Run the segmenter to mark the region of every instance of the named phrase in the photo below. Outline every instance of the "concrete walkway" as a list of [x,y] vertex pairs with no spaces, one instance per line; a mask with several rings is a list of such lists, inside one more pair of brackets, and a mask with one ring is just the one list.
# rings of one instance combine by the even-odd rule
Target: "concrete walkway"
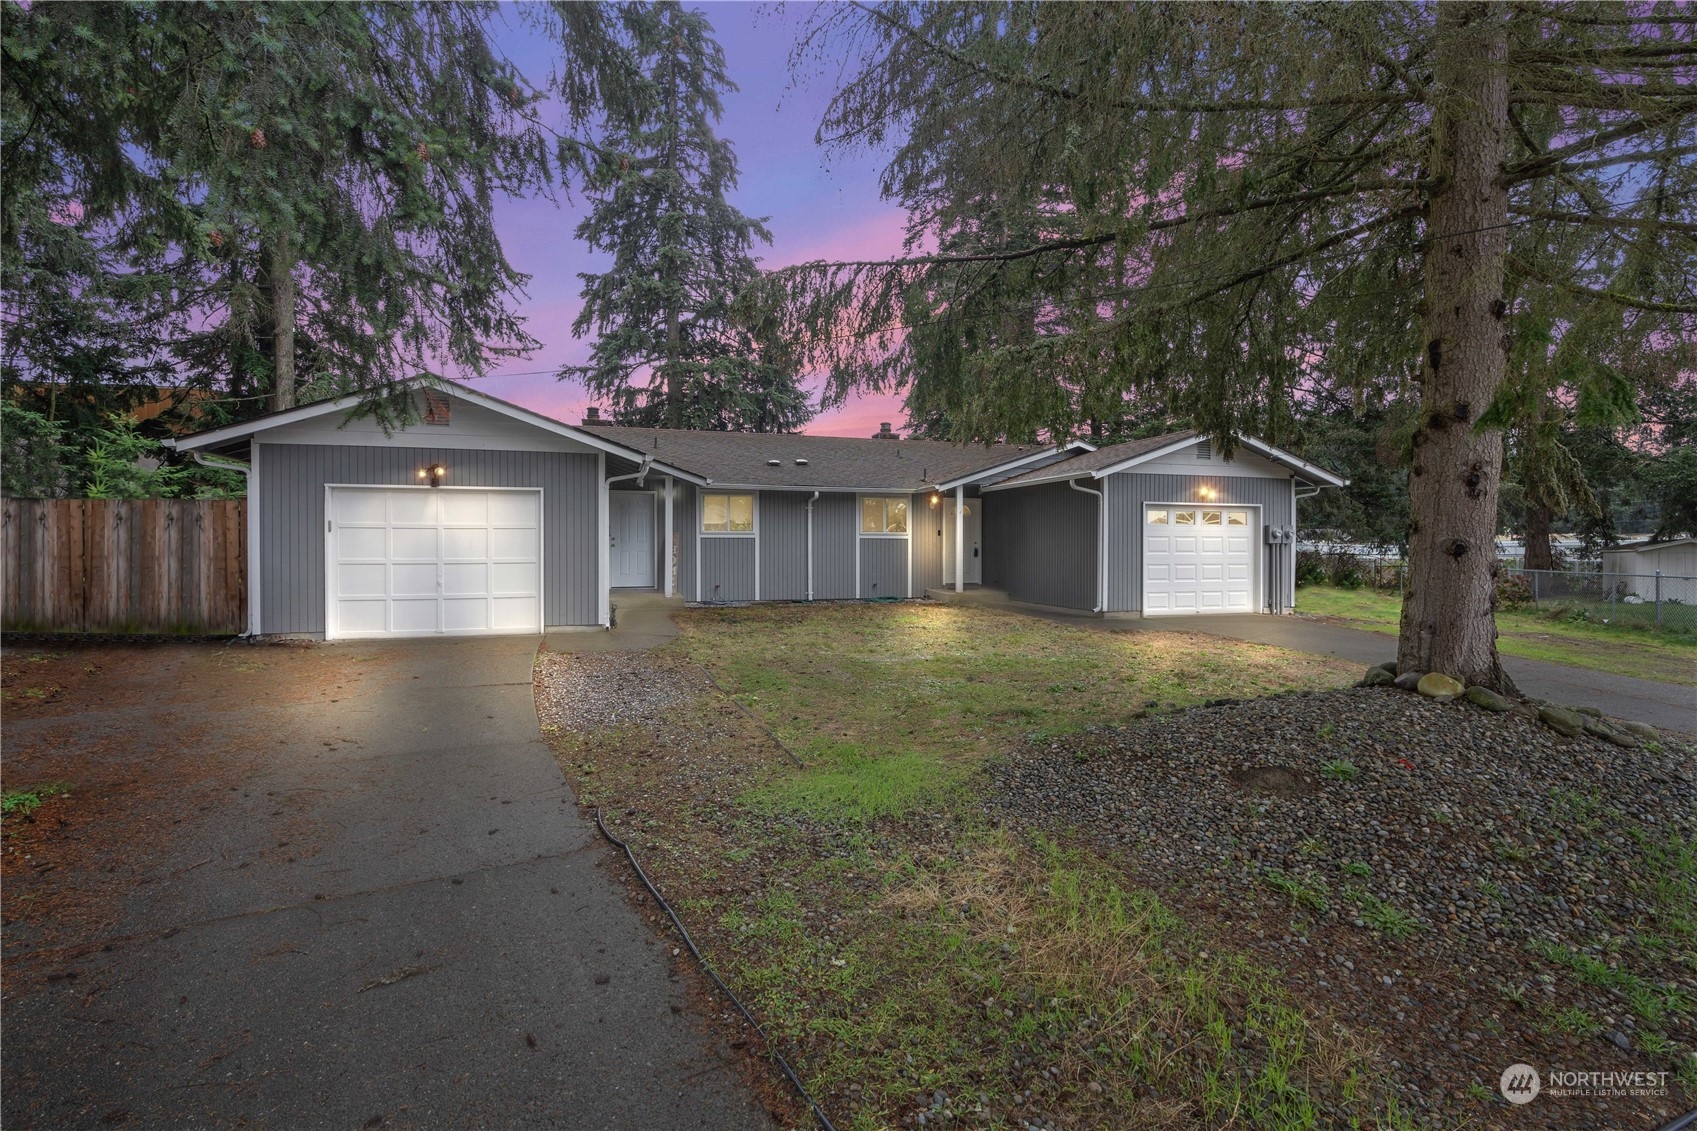
[[[563,776],[539,736],[531,684],[537,637],[334,644],[311,652],[312,675],[257,701],[207,684],[174,722],[196,741],[259,751],[259,771],[205,814],[187,813],[156,882],[140,890],[109,945],[78,958],[76,979],[7,998],[4,1124],[11,1127],[331,1127],[763,1128],[771,1122],[737,1076],[737,1055],[696,1028],[667,947],[642,921],[604,865],[610,853],[578,813]],[[145,704],[117,724],[143,748],[164,722]]]
[[677,637],[680,632],[670,615],[686,606],[681,597],[667,597],[648,591],[614,592],[612,603],[614,626],[610,629],[576,629],[555,631],[547,635],[545,644],[549,650],[567,653],[590,653],[644,651],[661,645]]

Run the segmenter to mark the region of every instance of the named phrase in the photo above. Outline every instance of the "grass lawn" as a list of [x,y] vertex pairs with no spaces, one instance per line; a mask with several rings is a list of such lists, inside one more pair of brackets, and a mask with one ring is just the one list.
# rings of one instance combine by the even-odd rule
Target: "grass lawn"
[[[1498,611],[1499,649],[1504,654],[1573,665],[1627,676],[1686,685],[1697,685],[1697,633],[1657,632],[1634,626],[1607,625],[1571,618],[1560,609],[1537,610],[1528,608]],[[1333,619],[1368,630],[1396,635],[1400,611],[1399,596],[1368,589],[1346,590],[1324,585],[1306,585],[1297,591],[1297,612]]]
[[[1383,1086],[1383,1069],[1353,1020],[1295,1001],[1271,971],[1198,934],[1170,907],[1096,856],[1001,826],[976,799],[977,770],[1025,741],[1122,721],[1168,705],[1349,684],[1355,664],[1195,634],[1090,632],[996,611],[945,605],[698,610],[678,616],[685,634],[650,661],[671,678],[700,689],[699,663],[750,715],[708,695],[646,721],[577,735],[544,725],[583,803],[602,805],[675,900],[712,961],[751,1004],[841,1129],[931,1125],[1113,1127],[1398,1127],[1410,1124]],[[766,726],[807,763],[800,769],[758,731]],[[560,664],[617,663],[594,657],[561,657]]]

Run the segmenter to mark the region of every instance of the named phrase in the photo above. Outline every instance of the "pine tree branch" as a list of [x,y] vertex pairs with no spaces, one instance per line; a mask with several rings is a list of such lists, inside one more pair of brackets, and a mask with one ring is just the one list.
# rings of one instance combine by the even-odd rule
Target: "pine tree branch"
[[1660,159],[1673,158],[1697,154],[1697,144],[1674,147],[1635,151],[1598,158],[1583,162],[1565,163],[1553,171],[1559,175],[1581,172]]
[[1641,134],[1666,124],[1697,110],[1697,99],[1664,105],[1659,112],[1646,114],[1636,119],[1578,140],[1550,151],[1538,158],[1507,164],[1498,179],[1498,184],[1507,187],[1548,174],[1552,169],[1563,164],[1568,156],[1588,152],[1601,146]]
[[1509,6],[1515,11],[1542,19],[1563,23],[1574,23],[1592,26],[1614,26],[1633,27],[1644,26],[1697,27],[1697,16],[1675,15],[1662,15],[1651,13],[1635,13],[1616,17],[1595,15],[1593,5],[1588,3],[1559,7],[1552,4],[1536,2],[1515,2]]
[[[1346,106],[1420,103],[1419,97],[1386,95],[1344,95],[1326,98],[1278,100],[1250,99],[1111,99],[1104,106],[1136,113],[1191,113],[1286,112]],[[859,0],[850,0],[853,7],[922,48],[976,74],[989,81],[1064,100],[1085,98],[1085,92],[1048,82],[1041,78],[1003,71],[971,58],[961,51],[923,36],[908,24]]]
[[1591,288],[1568,280],[1558,279],[1538,270],[1518,256],[1511,254],[1506,257],[1507,266],[1518,274],[1576,296],[1606,302],[1628,309],[1649,312],[1697,315],[1697,302],[1687,303],[1663,302],[1638,297],[1617,291]]
[[1194,303],[1230,290],[1236,287],[1318,255],[1340,244],[1395,222],[1423,214],[1425,207],[1424,202],[1395,210],[1340,232],[1285,256],[1243,272],[1208,290],[1191,294],[1183,300],[1184,304]]
[[1668,231],[1697,237],[1697,223],[1692,223],[1651,219],[1615,218],[1586,213],[1522,207],[1517,207],[1510,203],[1511,214],[1532,219],[1540,219],[1607,229],[1632,229]]
[[[1122,233],[1111,232],[1094,235],[1049,241],[1014,250],[977,253],[943,254],[888,260],[841,261],[827,264],[837,268],[918,267],[990,262],[1010,262],[1053,253],[1099,247],[1120,241]],[[1209,220],[1226,218],[1264,209],[1372,192],[1418,189],[1427,184],[1423,179],[1366,182],[1254,200],[1237,205],[1216,207],[1192,214],[1155,220],[1148,225],[1147,231],[1169,230]],[[773,275],[826,265],[824,260],[778,268]]]

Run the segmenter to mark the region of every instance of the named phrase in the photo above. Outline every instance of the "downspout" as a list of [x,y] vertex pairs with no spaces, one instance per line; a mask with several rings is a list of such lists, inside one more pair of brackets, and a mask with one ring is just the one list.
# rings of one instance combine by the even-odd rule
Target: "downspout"
[[807,540],[806,557],[806,600],[811,603],[814,599],[814,553],[813,526],[814,504],[822,493],[816,489],[806,503],[806,536]]
[[[248,602],[247,631],[241,635],[252,640],[260,635],[258,589],[253,580],[257,577],[257,547],[255,533],[256,508],[252,493],[253,465],[223,460],[195,449],[190,454],[198,465],[212,469],[240,473],[244,479],[249,522],[247,557],[248,577],[243,580],[248,586]],[[166,441],[174,450],[175,442]]]
[[1105,607],[1105,599],[1107,580],[1107,537],[1105,499],[1105,491],[1078,486],[1078,480],[1067,480],[1068,484],[1073,490],[1096,497],[1098,516],[1098,569],[1097,602],[1091,612],[1101,614]]

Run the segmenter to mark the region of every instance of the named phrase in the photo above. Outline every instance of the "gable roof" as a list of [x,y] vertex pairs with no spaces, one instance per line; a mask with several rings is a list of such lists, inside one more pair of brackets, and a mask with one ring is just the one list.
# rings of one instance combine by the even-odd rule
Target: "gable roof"
[[[1206,437],[1194,429],[1105,446],[1013,477],[983,489],[998,490],[1084,478],[1101,479],[1183,449]],[[1312,484],[1338,487],[1347,486],[1347,480],[1255,438],[1238,434],[1237,439],[1242,446],[1296,472],[1297,476]]]
[[[573,426],[471,388],[465,384],[443,378],[415,377],[399,384],[410,389],[446,387],[457,398],[532,426],[546,432],[573,440],[599,451],[640,463],[648,453],[634,451],[601,435],[601,430]],[[278,427],[334,414],[352,412],[360,406],[362,399],[357,393],[294,408],[272,412],[241,423],[165,440],[166,445],[180,451],[209,450],[243,440]],[[668,465],[656,457],[651,461],[658,473],[674,475],[697,483],[700,478],[686,470]]]
[[1058,454],[1056,447],[1037,444],[959,444],[930,440],[850,438],[788,433],[774,434],[639,428],[598,424],[588,429],[626,448],[696,473],[711,485],[728,487],[917,492],[973,482],[978,478]]

